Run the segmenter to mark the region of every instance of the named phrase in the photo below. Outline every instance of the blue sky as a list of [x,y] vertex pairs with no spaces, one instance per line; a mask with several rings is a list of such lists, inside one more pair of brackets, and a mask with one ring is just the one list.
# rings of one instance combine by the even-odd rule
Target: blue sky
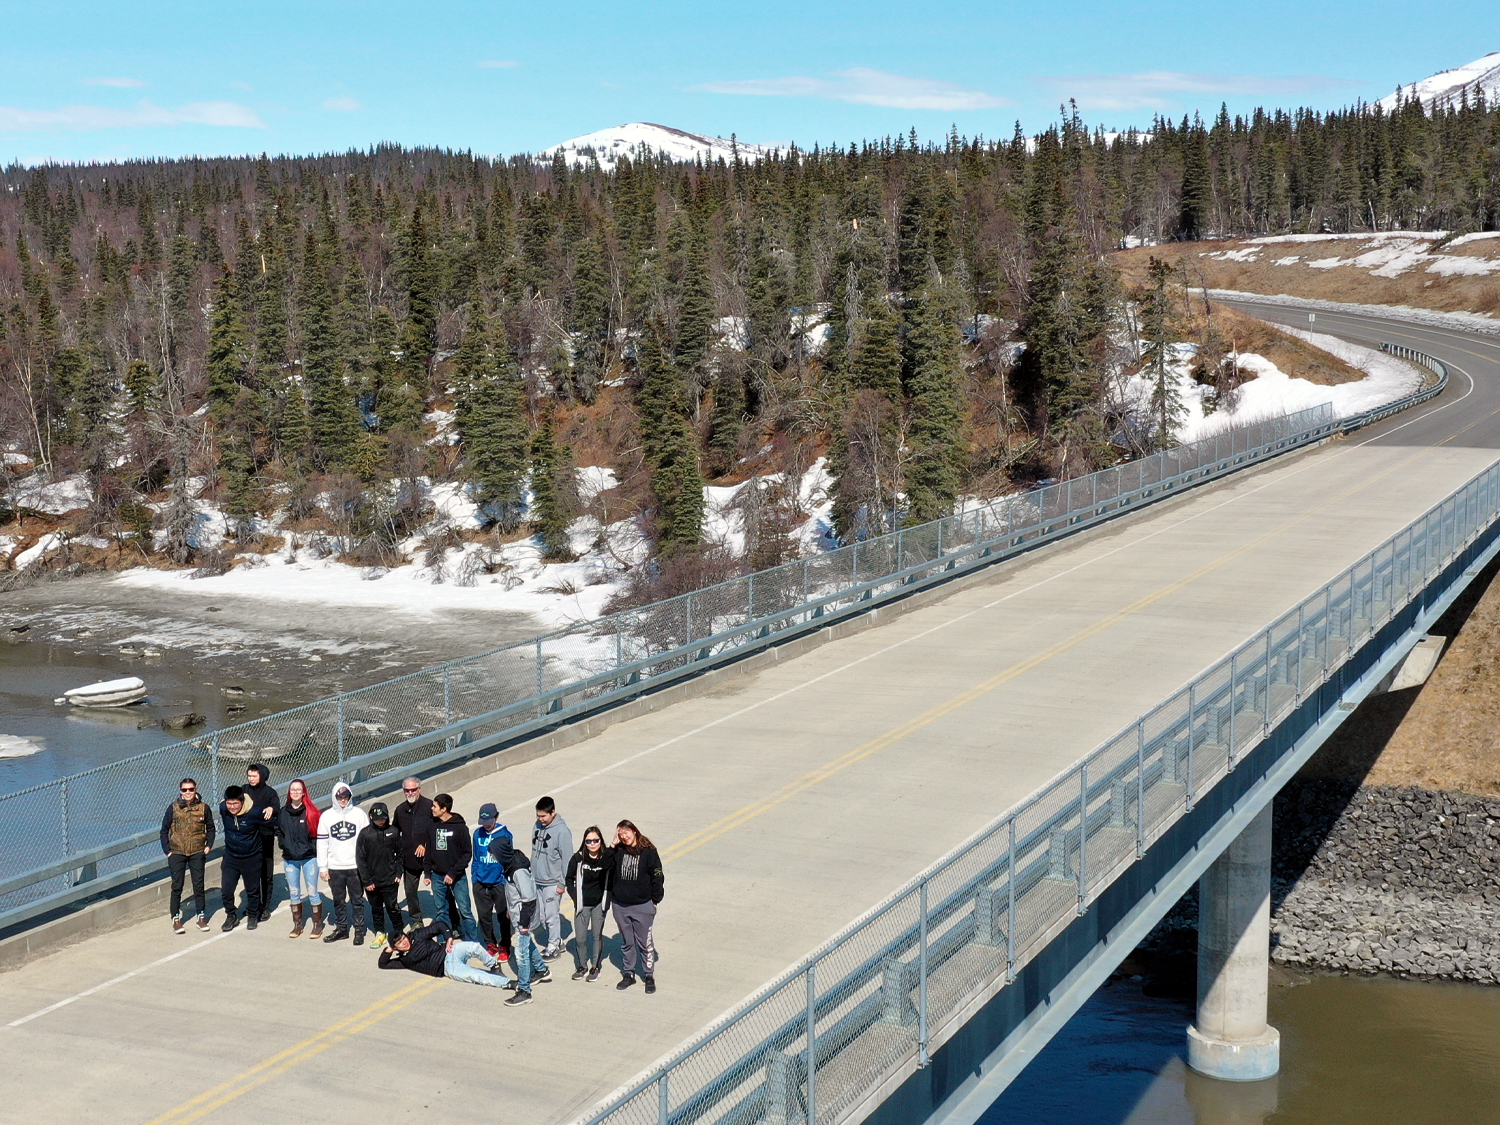
[[388,140],[501,153],[536,150],[580,134],[637,119],[769,143],[844,142],[907,131],[938,137],[954,123],[965,135],[1008,136],[1018,117],[1029,131],[1046,125],[1063,99],[1076,97],[1088,121],[1111,127],[1147,124],[1153,114],[1267,105],[1337,107],[1500,49],[1500,6],[1468,0],[1279,0],[1234,6],[1181,0],[966,3],[926,0],[819,3],[552,3],[199,2],[24,4],[11,0],[0,45],[0,161],[29,163],[193,154],[335,152]]

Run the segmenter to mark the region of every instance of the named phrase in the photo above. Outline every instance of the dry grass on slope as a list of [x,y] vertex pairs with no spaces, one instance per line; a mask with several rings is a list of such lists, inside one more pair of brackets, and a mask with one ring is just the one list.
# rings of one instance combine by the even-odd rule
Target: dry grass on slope
[[1320,385],[1330,386],[1365,378],[1367,374],[1323,350],[1264,322],[1241,313],[1219,302],[1210,301],[1210,309],[1206,313],[1202,298],[1195,296],[1191,302],[1193,312],[1181,322],[1184,339],[1199,340],[1204,338],[1210,318],[1214,327],[1233,352],[1256,354],[1271,362],[1286,375]]
[[1453,637],[1429,681],[1423,687],[1372,697],[1357,710],[1304,769],[1304,775],[1362,782],[1371,785],[1408,786],[1489,796],[1500,795],[1500,581],[1495,580],[1500,567],[1492,565],[1433,629],[1433,634]]
[[[1130,283],[1142,281],[1151,256],[1175,263],[1185,263],[1193,285],[1275,295],[1285,295],[1350,303],[1409,306],[1444,311],[1468,311],[1500,316],[1500,274],[1431,273],[1430,266],[1437,259],[1427,256],[1395,276],[1376,276],[1370,271],[1380,266],[1347,264],[1324,268],[1309,266],[1309,262],[1335,258],[1351,262],[1367,252],[1372,243],[1369,236],[1307,243],[1254,244],[1238,240],[1174,244],[1117,251],[1112,257]],[[1479,259],[1500,252],[1500,240],[1484,240],[1442,250],[1442,257]]]

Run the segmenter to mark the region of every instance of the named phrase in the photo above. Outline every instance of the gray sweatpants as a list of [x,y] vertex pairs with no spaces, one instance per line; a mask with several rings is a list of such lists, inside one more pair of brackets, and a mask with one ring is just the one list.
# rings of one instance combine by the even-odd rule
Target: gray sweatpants
[[560,884],[537,884],[538,917],[532,931],[535,937],[545,930],[546,939],[543,944],[548,948],[562,949],[562,929],[561,906],[563,896],[557,892],[562,889]]
[[653,972],[655,963],[655,948],[652,934],[657,908],[654,903],[647,902],[639,905],[625,906],[615,903],[612,907],[613,917],[622,938],[622,971],[634,974],[639,959],[642,975],[650,976]]
[[602,964],[603,956],[603,940],[604,906],[600,904],[592,907],[585,907],[576,911],[574,921],[575,960],[579,968],[589,967]]

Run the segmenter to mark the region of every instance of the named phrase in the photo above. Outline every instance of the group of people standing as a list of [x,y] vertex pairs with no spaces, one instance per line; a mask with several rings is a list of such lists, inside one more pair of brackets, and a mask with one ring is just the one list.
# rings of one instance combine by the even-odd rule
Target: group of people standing
[[[382,800],[360,809],[348,784],[335,784],[328,809],[319,810],[302,780],[289,782],[284,800],[269,783],[269,769],[258,762],[247,769],[246,785],[229,785],[217,810],[223,833],[221,930],[231,931],[243,920],[250,931],[270,918],[276,853],[281,852],[290,906],[293,939],[308,934],[327,943],[350,939],[359,947],[372,929],[380,966],[515,990],[507,1005],[531,1003],[533,985],[552,980],[549,964],[564,954],[563,899],[570,899],[574,937],[575,980],[597,981],[604,962],[604,919],[611,913],[622,939],[620,991],[642,982],[647,993],[656,992],[654,918],[665,891],[661,858],[654,845],[630,820],[620,820],[608,844],[599,826],[585,828],[579,846],[550,796],[537,801],[529,859],[490,802],[480,807],[477,826],[471,830],[447,793],[425,798],[419,778],[406,778],[394,815]],[[190,876],[196,927],[209,930],[203,866],[216,841],[216,821],[193,779],[185,778],[163,817],[160,838],[171,876],[170,912],[175,933],[187,932],[182,906],[184,884]],[[420,893],[425,888],[432,894],[431,922],[424,921]],[[332,900],[331,918],[326,918],[321,882]],[[244,885],[244,915],[236,910],[239,886]],[[397,890],[404,892],[407,927]]]

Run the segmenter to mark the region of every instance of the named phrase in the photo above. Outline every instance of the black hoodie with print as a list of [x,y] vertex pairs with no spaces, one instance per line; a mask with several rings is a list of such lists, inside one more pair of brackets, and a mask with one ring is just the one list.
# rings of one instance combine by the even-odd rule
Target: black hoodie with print
[[388,820],[384,827],[377,826],[372,820],[371,824],[362,829],[356,841],[356,863],[360,881],[363,886],[393,886],[401,880],[403,871],[401,836],[399,828]]
[[424,873],[428,878],[441,878],[450,874],[455,882],[464,875],[472,856],[472,838],[468,827],[461,814],[453,813],[445,822],[434,815],[428,834],[426,853],[422,858]]

